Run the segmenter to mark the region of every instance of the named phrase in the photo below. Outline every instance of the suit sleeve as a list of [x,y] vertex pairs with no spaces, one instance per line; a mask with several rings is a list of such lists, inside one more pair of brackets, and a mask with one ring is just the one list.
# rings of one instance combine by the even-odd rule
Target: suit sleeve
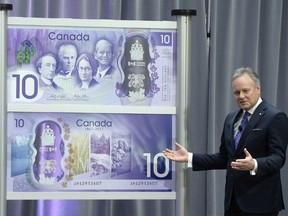
[[267,152],[267,156],[258,158],[256,158],[258,165],[257,174],[258,176],[270,174],[277,172],[284,166],[286,158],[286,152],[288,140],[288,120],[286,115],[282,112],[281,112],[277,114],[276,114],[273,119],[270,125],[269,125],[267,137],[268,143]]

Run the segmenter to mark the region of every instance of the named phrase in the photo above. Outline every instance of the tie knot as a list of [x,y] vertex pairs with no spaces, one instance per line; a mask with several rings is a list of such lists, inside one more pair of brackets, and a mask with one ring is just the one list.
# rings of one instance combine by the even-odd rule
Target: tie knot
[[251,114],[249,112],[245,111],[243,115],[243,118],[249,119],[248,118]]
[[102,74],[100,73],[98,73],[97,76],[97,78],[102,78]]
[[245,116],[245,118],[250,116],[250,113],[246,111],[245,110],[243,117],[244,118]]
[[242,118],[241,125],[243,127],[244,129],[244,127],[248,121],[248,117],[250,116],[250,113],[246,111],[245,111]]

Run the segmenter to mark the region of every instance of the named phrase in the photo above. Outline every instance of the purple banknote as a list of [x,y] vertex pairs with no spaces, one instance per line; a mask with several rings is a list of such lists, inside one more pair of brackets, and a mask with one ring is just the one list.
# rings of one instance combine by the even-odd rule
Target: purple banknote
[[18,27],[12,26],[8,30],[8,104],[81,104],[135,106],[175,106],[176,84],[176,29],[148,29],[102,28],[78,28],[42,27],[37,28],[27,27]]
[[12,192],[63,191],[85,191],[90,190],[105,191],[175,191],[175,181],[173,164],[161,152],[166,148],[172,148],[175,139],[174,134],[175,115],[132,114],[75,114],[53,113],[8,113],[8,172],[7,179],[9,183],[7,191]]

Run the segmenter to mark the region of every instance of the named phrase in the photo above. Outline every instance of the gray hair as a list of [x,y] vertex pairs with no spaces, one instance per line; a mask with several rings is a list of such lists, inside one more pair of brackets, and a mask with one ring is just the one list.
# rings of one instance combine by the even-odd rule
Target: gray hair
[[95,45],[95,53],[97,53],[97,52],[101,46],[105,45],[109,45],[109,46],[111,50],[112,55],[113,53],[113,45],[109,40],[105,39],[101,39],[97,41]]
[[61,57],[63,56],[63,50],[66,48],[71,48],[75,50],[77,56],[78,51],[76,45],[75,45],[71,43],[65,43],[67,44],[63,44],[59,46],[58,51],[58,56]]
[[240,77],[246,74],[252,79],[255,85],[256,86],[260,86],[260,80],[257,74],[252,68],[248,67],[243,67],[236,69],[233,74],[232,77],[232,81],[239,77]]

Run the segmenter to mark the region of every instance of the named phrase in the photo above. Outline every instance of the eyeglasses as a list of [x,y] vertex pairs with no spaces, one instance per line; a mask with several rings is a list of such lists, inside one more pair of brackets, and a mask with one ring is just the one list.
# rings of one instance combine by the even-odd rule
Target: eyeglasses
[[79,67],[79,70],[82,71],[88,72],[92,70],[92,68],[88,67]]

